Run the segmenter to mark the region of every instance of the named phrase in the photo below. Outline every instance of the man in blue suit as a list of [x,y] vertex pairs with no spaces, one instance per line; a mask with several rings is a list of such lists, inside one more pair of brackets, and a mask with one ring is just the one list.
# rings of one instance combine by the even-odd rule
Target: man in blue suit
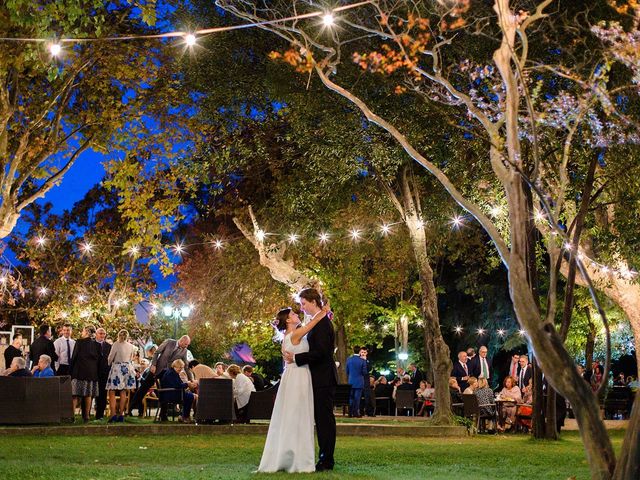
[[368,375],[366,359],[361,358],[360,353],[360,347],[357,345],[354,349],[354,354],[346,360],[346,371],[348,378],[348,382],[351,386],[350,401],[349,416],[358,418],[362,416],[360,413],[360,402],[364,386],[364,377]]

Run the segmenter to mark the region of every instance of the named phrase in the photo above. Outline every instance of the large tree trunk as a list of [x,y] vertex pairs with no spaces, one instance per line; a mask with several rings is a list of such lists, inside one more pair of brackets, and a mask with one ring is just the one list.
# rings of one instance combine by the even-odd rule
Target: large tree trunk
[[620,455],[613,478],[615,480],[635,480],[640,478],[640,394],[636,393],[636,397],[634,402],[625,437]]
[[337,320],[334,316],[334,321],[336,337],[336,361],[339,362],[338,375],[338,379],[340,383],[344,384],[348,383],[346,372],[346,361],[348,356],[347,347],[347,337],[344,325],[342,321],[335,321]]

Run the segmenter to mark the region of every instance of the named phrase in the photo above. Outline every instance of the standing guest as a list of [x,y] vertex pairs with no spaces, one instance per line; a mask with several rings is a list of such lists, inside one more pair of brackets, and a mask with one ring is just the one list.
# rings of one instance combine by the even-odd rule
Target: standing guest
[[[591,387],[593,392],[597,392],[604,378],[604,367],[598,363],[594,367],[593,371],[593,375],[591,376],[590,381]],[[6,351],[5,354],[6,356]]]
[[464,395],[470,394],[474,394],[475,391],[477,387],[478,380],[479,379],[473,376],[468,377],[468,386],[463,392]]
[[520,355],[519,362],[520,368],[518,372],[518,376],[517,385],[520,389],[524,388],[532,377],[532,368],[530,364],[529,365],[529,360],[527,355]]
[[[128,331],[123,329],[118,332],[117,341],[112,345],[106,362],[110,367],[105,388],[108,390],[110,411],[111,417],[109,422],[123,422],[130,391],[136,388],[136,374],[133,362],[133,357],[135,350],[135,346],[127,341],[129,336]],[[116,391],[119,392],[120,399],[119,404],[119,410],[116,406]]]
[[31,377],[32,373],[26,368],[26,360],[21,356],[19,357],[14,357],[11,362],[10,367],[5,373],[7,376],[14,377]]
[[106,340],[107,333],[105,329],[100,327],[96,330],[95,339],[100,348],[100,356],[98,370],[99,395],[96,399],[95,414],[95,420],[103,419],[107,401],[107,382],[109,377],[110,369],[109,361],[108,360],[111,349],[111,345]]
[[211,368],[206,365],[202,364],[198,361],[194,359],[188,365],[189,369],[192,373],[195,381],[197,382],[201,379],[215,378],[216,376],[215,371]]
[[365,375],[368,375],[366,361],[360,355],[360,346],[355,346],[353,355],[348,358],[346,362],[346,373],[348,378],[348,382],[351,386],[350,394],[349,417],[361,418],[360,405],[364,383]]
[[30,345],[30,360],[32,364],[32,367],[36,367],[42,355],[46,355],[50,358],[52,362],[56,362],[57,358],[54,345],[51,339],[52,334],[50,326],[48,324],[44,324],[39,327],[40,336]]
[[[148,372],[143,378],[139,387],[130,403],[129,410],[129,416],[134,408],[138,410],[140,417],[143,413],[142,402],[150,388],[155,384],[156,376],[163,370],[168,368],[173,364],[174,360],[180,359],[183,363],[181,370],[188,364],[187,353],[191,340],[189,336],[185,335],[178,340],[172,339],[168,339],[163,342],[154,353]],[[193,376],[191,371],[187,368],[186,373],[189,380],[193,380]]]
[[247,406],[249,402],[251,393],[256,391],[254,384],[246,375],[241,374],[241,370],[238,365],[232,364],[227,369],[227,373],[233,381],[233,396],[235,401],[236,413],[237,419],[239,423],[248,423],[247,410]]
[[261,375],[254,371],[253,367],[249,365],[245,365],[242,370],[243,374],[247,376],[253,383],[256,391],[264,390],[265,386],[265,380]]
[[37,364],[33,368],[32,372],[33,376],[39,378],[50,377],[54,377],[54,372],[51,366],[52,360],[50,356],[43,353],[39,358]]
[[175,391],[162,392],[160,395],[161,402],[160,415],[160,421],[168,421],[167,413],[167,403],[172,402],[178,403],[182,402],[183,409],[182,414],[179,420],[182,423],[191,423],[190,414],[192,406],[197,398],[192,392],[188,390],[197,386],[192,382],[183,382],[180,376],[180,374],[184,368],[185,364],[183,360],[179,358],[173,361],[170,368],[164,369],[158,372],[162,388],[171,389]]
[[486,346],[481,346],[478,351],[478,355],[474,356],[471,361],[468,362],[470,375],[474,376],[478,378],[486,378],[489,383],[491,379],[491,361],[487,357],[488,350]]
[[14,335],[13,339],[12,344],[8,346],[4,353],[5,364],[11,368],[12,363],[13,359],[18,357],[22,358],[22,335],[18,333]]
[[400,379],[406,374],[406,372],[404,368],[400,366],[398,366],[396,370],[396,377]]
[[469,362],[476,357],[476,351],[473,347],[469,347],[466,351],[467,355],[467,361]]
[[513,354],[511,358],[511,361],[509,366],[507,375],[511,376],[514,378],[518,378],[518,374],[520,370],[520,366],[519,362],[520,356],[519,354]]
[[412,385],[416,391],[420,387],[420,383],[425,379],[424,375],[422,371],[418,369],[417,365],[415,363],[411,363],[408,368],[411,379]]
[[515,424],[517,404],[522,402],[522,394],[520,389],[516,384],[516,379],[508,375],[503,382],[503,388],[499,394],[499,399],[514,402],[511,404],[504,404],[501,413],[501,417],[499,420],[498,430],[501,431],[507,430],[511,428],[511,426]]
[[468,380],[470,374],[467,361],[467,353],[464,351],[460,351],[458,354],[458,361],[454,362],[452,371],[451,376],[456,378],[458,386],[461,390],[465,390],[468,386],[467,380]]
[[58,376],[71,375],[71,362],[76,341],[71,338],[72,330],[71,325],[67,323],[63,325],[61,333],[63,335],[54,341],[54,347],[57,360],[55,371]]
[[375,381],[371,382],[369,373],[371,369],[370,361],[368,359],[368,349],[365,347],[361,347],[360,352],[360,357],[365,361],[366,365],[366,370],[367,372],[363,379],[364,389],[363,387],[364,407],[364,413],[368,416],[375,416],[375,400],[372,401],[371,397],[374,395],[372,386]]
[[72,394],[76,403],[76,408],[80,405],[82,413],[82,418],[85,423],[89,421],[91,406],[93,398],[98,396],[98,366],[100,358],[100,348],[98,344],[94,339],[95,329],[92,325],[86,325],[82,331],[81,338],[76,342],[71,360]]

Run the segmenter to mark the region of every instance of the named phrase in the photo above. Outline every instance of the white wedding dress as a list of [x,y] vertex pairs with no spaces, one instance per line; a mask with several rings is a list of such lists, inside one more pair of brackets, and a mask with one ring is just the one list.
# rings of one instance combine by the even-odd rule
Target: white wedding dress
[[[278,390],[262,457],[258,472],[275,472],[279,471],[294,472],[315,472],[314,414],[312,382],[308,365],[300,366],[292,363],[286,365]],[[283,341],[283,349],[295,354],[309,351],[309,346],[305,336],[297,346],[291,343],[291,334],[287,334]]]

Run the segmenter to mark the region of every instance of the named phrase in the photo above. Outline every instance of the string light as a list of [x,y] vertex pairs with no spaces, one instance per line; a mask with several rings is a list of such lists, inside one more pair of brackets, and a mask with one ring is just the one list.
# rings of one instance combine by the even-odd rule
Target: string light
[[299,238],[299,235],[293,233],[289,235],[288,240],[289,238],[289,243],[293,244],[297,242]]
[[501,329],[498,329],[497,332],[498,335],[502,337],[503,336],[505,335],[505,330]]
[[524,329],[520,329],[519,331],[519,335],[521,336],[525,336],[526,332]]
[[325,232],[324,232],[319,235],[319,240],[321,243],[325,243],[328,242],[329,238],[329,234]]
[[89,242],[88,241],[81,244],[81,248],[85,254],[89,254],[91,253],[93,249],[93,245]]
[[539,209],[535,209],[534,212],[534,217],[535,221],[540,222],[544,221],[545,220],[545,216],[543,212]]
[[239,324],[237,321],[233,321],[232,324],[233,327],[236,328],[240,325]]
[[420,219],[416,222],[416,226],[418,229],[422,229],[423,228],[425,224],[423,220],[421,219]]
[[420,320],[416,322],[417,326],[422,327],[423,327],[424,324],[422,320]]
[[493,217],[497,217],[501,215],[502,213],[502,208],[499,206],[494,206],[490,209],[490,213]]
[[256,232],[256,238],[257,238],[259,242],[263,242],[266,235],[264,231],[260,229]]
[[385,234],[385,236],[389,234],[391,230],[391,228],[389,225],[385,224],[383,224],[380,228],[381,231],[384,236]]
[[61,53],[62,49],[61,45],[57,43],[51,43],[49,46],[49,50],[52,56],[55,57],[56,57]]
[[464,329],[460,326],[456,326],[455,329],[454,329],[457,334],[460,334],[463,330]]
[[47,240],[45,236],[40,236],[36,238],[36,243],[38,247],[43,247],[46,243]]
[[173,246],[172,248],[175,253],[179,255],[183,255],[181,254],[184,253],[185,248],[182,242],[180,242]]
[[371,326],[369,324],[365,324],[364,327],[364,329],[368,331],[369,329],[370,331]]
[[194,34],[188,34],[184,37],[185,39],[185,43],[187,46],[188,47],[192,47],[196,45],[197,38],[196,37]]
[[133,256],[137,256],[138,255],[140,250],[139,247],[134,245],[135,246],[130,247],[129,252],[129,254]]
[[38,294],[41,296],[45,296],[47,295],[49,291],[49,289],[43,286],[38,288]]
[[459,229],[463,222],[463,220],[461,216],[460,216],[457,215],[452,218],[451,222],[454,228]]
[[360,238],[361,234],[360,230],[354,229],[350,231],[350,234],[352,238],[352,240],[356,241]]
[[483,335],[485,334],[485,330],[482,328],[478,328],[477,331],[478,335]]
[[77,300],[82,303],[86,301],[86,296],[82,294],[78,294],[80,295],[77,295]]
[[223,247],[223,243],[222,240],[218,239],[214,241],[214,247],[218,250],[219,250]]
[[323,23],[326,27],[330,27],[334,25],[335,21],[333,14],[329,13],[325,14],[322,19]]

